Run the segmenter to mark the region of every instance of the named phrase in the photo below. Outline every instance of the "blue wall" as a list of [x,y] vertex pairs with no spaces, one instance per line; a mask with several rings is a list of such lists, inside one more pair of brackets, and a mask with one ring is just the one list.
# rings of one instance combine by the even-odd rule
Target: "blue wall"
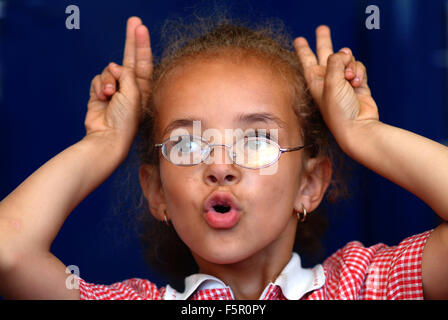
[[[13,0],[0,2],[2,6],[0,25],[0,122],[0,168],[0,199],[4,198],[27,177],[53,156],[82,138],[85,132],[83,124],[91,79],[111,61],[121,62],[125,33],[125,20],[132,15],[140,16],[149,29],[156,55],[160,27],[166,18],[190,14],[197,1],[117,1]],[[314,46],[314,30],[320,23],[331,26],[335,48],[351,47],[357,59],[363,61],[367,67],[371,89],[379,107],[380,117],[382,121],[414,132],[446,144],[448,119],[446,100],[447,50],[446,46],[447,28],[446,19],[447,1],[402,0],[384,1],[296,1],[246,0],[234,5],[236,12],[254,16],[278,17],[284,20],[294,36],[306,36]],[[117,215],[114,210],[115,204],[121,195],[115,185],[121,169],[84,200],[68,218],[52,247],[52,252],[67,265],[77,265],[85,281],[106,284],[132,277],[148,278],[161,285],[165,280],[148,269],[143,262],[138,242],[125,214]],[[361,166],[356,165],[352,181],[352,198],[333,207],[330,213],[330,228],[324,239],[327,256],[351,240],[360,240],[366,245],[382,242],[392,245],[406,237],[434,227],[441,221],[430,208],[413,195]],[[65,29],[65,8],[72,4],[79,6],[81,15],[80,30]],[[380,30],[368,30],[365,26],[365,7],[375,3],[380,9]],[[130,178],[138,179],[137,171]]]

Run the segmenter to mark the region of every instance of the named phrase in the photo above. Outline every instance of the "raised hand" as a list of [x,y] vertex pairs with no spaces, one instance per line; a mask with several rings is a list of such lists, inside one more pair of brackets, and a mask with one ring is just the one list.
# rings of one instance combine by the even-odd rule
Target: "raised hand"
[[148,29],[142,23],[139,17],[132,17],[128,19],[124,54],[122,66],[112,63],[107,66],[100,75],[95,76],[91,84],[90,93],[90,99],[88,103],[88,111],[85,118],[86,136],[96,135],[104,137],[115,143],[130,147],[138,129],[142,116],[142,109],[148,101],[151,91],[151,81],[153,68],[152,59],[152,54]]
[[379,121],[377,106],[371,95],[367,82],[366,70],[363,64],[355,59],[350,49],[344,48],[334,54],[331,38],[330,29],[326,26],[319,26],[316,30],[316,47],[317,57],[310,48],[306,39],[301,37],[295,39],[294,44],[298,57],[303,65],[305,78],[313,98],[319,107],[321,113],[328,127],[341,147],[344,147],[347,138],[354,127],[365,124],[371,121]]

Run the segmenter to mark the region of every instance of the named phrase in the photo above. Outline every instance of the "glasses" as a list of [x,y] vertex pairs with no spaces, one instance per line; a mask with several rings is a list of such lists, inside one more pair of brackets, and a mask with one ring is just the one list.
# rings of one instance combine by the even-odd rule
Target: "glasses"
[[288,152],[298,151],[313,144],[304,145],[293,148],[281,148],[275,141],[263,136],[254,136],[244,137],[236,141],[233,145],[219,144],[211,144],[203,138],[191,135],[178,135],[170,138],[159,144],[155,144],[155,147],[160,147],[163,155],[168,161],[176,165],[183,166],[191,166],[206,162],[211,152],[215,146],[224,146],[228,150],[228,154],[234,163],[244,168],[253,169],[261,169],[272,165],[280,158],[281,154]]

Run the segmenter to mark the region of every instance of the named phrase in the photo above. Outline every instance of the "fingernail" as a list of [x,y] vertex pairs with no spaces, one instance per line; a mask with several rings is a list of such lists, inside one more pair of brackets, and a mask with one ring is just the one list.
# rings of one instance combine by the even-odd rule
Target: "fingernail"
[[114,91],[114,86],[111,84],[106,84],[104,87],[104,91],[107,91],[111,93]]
[[343,49],[339,50],[347,54],[350,54],[350,50],[345,48],[341,48]]

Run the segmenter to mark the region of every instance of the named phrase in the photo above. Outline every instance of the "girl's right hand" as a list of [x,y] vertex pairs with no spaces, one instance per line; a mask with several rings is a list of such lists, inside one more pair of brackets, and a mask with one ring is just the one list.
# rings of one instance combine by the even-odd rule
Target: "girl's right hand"
[[142,116],[142,110],[148,101],[151,91],[151,83],[153,67],[152,54],[148,29],[142,23],[139,17],[132,17],[128,19],[124,55],[122,66],[112,63],[107,66],[100,75],[95,76],[91,83],[90,94],[90,99],[88,103],[88,109],[85,119],[86,137],[98,136],[122,148],[130,148],[137,132]]

